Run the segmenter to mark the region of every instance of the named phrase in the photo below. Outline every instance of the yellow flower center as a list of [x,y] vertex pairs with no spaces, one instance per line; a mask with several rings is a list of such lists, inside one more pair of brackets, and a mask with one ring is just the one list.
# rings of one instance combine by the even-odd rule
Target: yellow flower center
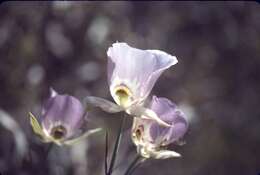
[[126,86],[122,85],[117,87],[116,86],[115,91],[116,99],[115,99],[118,104],[123,107],[127,107],[129,106],[131,101],[130,98],[132,95],[130,91]]
[[51,132],[51,136],[52,136],[54,140],[60,140],[64,138],[67,132],[66,128],[64,126],[60,125],[55,127],[53,128],[52,128]]

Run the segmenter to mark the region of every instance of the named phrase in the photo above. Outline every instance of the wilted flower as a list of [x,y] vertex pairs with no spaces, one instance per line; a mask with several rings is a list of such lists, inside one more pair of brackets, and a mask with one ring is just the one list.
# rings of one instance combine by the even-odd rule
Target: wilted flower
[[80,101],[76,98],[72,96],[66,95],[60,95],[56,93],[52,88],[51,91],[51,95],[44,106],[43,106],[41,114],[39,119],[40,123],[37,120],[31,112],[30,114],[30,122],[32,126],[34,132],[41,137],[44,142],[53,142],[59,145],[67,144],[71,144],[87,136],[92,133],[99,131],[101,129],[94,129],[84,133],[81,129],[85,122],[85,117],[87,117],[86,111]]
[[94,103],[108,112],[117,112],[125,110],[128,114],[136,116],[145,116],[158,122],[163,125],[169,125],[164,122],[154,113],[150,110],[143,107],[144,102],[150,93],[155,83],[163,71],[170,67],[178,62],[176,57],[159,50],[143,50],[131,47],[125,43],[115,43],[107,50],[108,60],[108,81],[111,95],[119,107],[117,107],[110,102],[96,98],[96,102],[94,97],[88,100]]
[[163,159],[173,157],[179,157],[180,155],[179,153],[165,149],[167,145],[173,143],[177,143],[183,136],[187,130],[188,124],[184,117],[184,114],[178,109],[176,105],[169,100],[165,98],[158,98],[154,95],[151,103],[150,108],[152,110],[164,121],[171,124],[171,127],[163,127],[159,125],[155,122],[150,120],[139,118],[135,118],[133,123],[132,132],[132,139],[136,146],[137,146],[137,150],[140,155],[146,158],[150,158]]

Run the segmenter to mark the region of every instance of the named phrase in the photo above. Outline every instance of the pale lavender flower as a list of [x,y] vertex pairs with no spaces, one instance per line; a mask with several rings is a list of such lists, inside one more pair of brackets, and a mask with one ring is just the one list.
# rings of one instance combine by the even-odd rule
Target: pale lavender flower
[[156,50],[144,50],[133,48],[125,43],[114,43],[112,47],[109,48],[107,52],[108,58],[108,80],[111,94],[117,104],[124,107],[128,107],[134,103],[137,104],[142,104],[149,94],[153,87],[155,83],[163,71],[178,62],[176,57],[170,55],[162,51]]
[[142,156],[146,158],[150,158],[163,159],[173,157],[178,157],[181,155],[173,151],[167,150],[164,148],[168,145],[172,143],[177,143],[184,135],[188,128],[188,124],[182,112],[178,107],[169,100],[165,98],[158,98],[154,95],[151,104],[150,109],[154,111],[164,122],[170,123],[171,127],[162,127],[157,123],[153,121],[141,118],[135,118],[133,123],[132,130],[132,139],[137,148],[138,153]]
[[100,130],[99,128],[97,129],[91,130],[85,133],[82,132],[81,127],[86,123],[85,119],[87,115],[86,111],[80,101],[76,98],[72,96],[66,95],[61,95],[56,92],[51,88],[51,95],[43,107],[39,120],[39,123],[32,113],[30,113],[30,121],[33,129],[35,133],[41,137],[44,142],[53,142],[59,145],[67,144],[71,144],[87,136],[92,133]]
[[178,62],[177,58],[162,51],[158,50],[143,50],[131,47],[125,43],[115,43],[107,50],[108,60],[108,80],[110,92],[113,98],[118,106],[115,105],[103,99],[97,98],[92,97],[92,99],[88,98],[87,100],[102,108],[108,112],[117,112],[125,110],[129,114],[135,116],[142,116],[143,113],[149,118],[155,120],[159,123],[163,125],[170,126],[158,118],[158,116],[150,110],[144,107],[144,102],[149,95],[155,83],[161,74],[167,69]]

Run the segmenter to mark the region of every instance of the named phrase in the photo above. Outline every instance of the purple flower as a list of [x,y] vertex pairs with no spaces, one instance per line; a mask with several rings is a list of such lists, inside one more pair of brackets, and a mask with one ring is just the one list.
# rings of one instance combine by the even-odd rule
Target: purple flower
[[67,144],[71,144],[85,137],[91,133],[98,131],[99,129],[95,130],[91,130],[83,134],[81,129],[85,123],[85,119],[87,115],[86,111],[80,101],[76,98],[72,96],[66,95],[62,95],[58,94],[51,88],[51,95],[43,107],[42,110],[39,121],[41,122],[39,123],[32,113],[30,113],[30,121],[33,129],[35,133],[41,137],[44,142],[53,142],[59,145]]
[[145,115],[149,118],[155,120],[162,125],[169,126],[168,124],[164,122],[152,111],[144,107],[144,103],[146,99],[149,95],[155,83],[159,77],[165,70],[178,62],[176,57],[159,50],[143,50],[131,47],[125,43],[115,43],[107,50],[108,60],[108,81],[110,89],[110,92],[117,105],[107,101],[107,100],[95,97],[88,97],[85,99],[87,103],[100,107],[104,110],[108,112],[116,112],[125,111],[129,114],[133,116],[141,116]]
[[158,98],[154,95],[152,101],[150,105],[150,109],[154,111],[162,120],[170,124],[172,127],[163,127],[159,125],[154,121],[146,119],[142,118],[135,118],[133,123],[132,132],[132,139],[135,144],[137,148],[138,153],[142,155],[143,157],[148,158],[152,157],[153,158],[162,159],[172,157],[178,157],[181,155],[173,151],[162,149],[166,146],[172,143],[176,143],[183,137],[187,130],[188,124],[183,114],[178,107],[169,100],[165,98]]

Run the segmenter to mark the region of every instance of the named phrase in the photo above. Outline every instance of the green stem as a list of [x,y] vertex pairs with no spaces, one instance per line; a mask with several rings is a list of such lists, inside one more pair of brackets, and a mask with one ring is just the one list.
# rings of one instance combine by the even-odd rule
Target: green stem
[[141,156],[137,155],[128,167],[125,173],[125,175],[128,175],[132,169],[137,163],[139,161],[140,157]]
[[108,165],[107,167],[108,163],[107,159],[108,155],[108,134],[106,130],[106,135],[105,136],[106,140],[105,153],[105,175],[107,175],[108,171]]
[[118,151],[119,146],[121,141],[122,134],[125,121],[126,116],[124,114],[123,116],[120,127],[118,131],[118,133],[116,141],[113,152],[109,168],[107,175],[111,175],[113,171],[113,169],[115,162]]
[[49,144],[45,151],[45,155],[44,159],[47,160],[49,154],[54,144],[53,143],[49,143]]
[[125,175],[129,175],[133,174],[134,171],[147,159],[145,158],[141,158],[141,160],[140,158],[138,162],[137,160],[137,162],[129,172],[129,173]]

